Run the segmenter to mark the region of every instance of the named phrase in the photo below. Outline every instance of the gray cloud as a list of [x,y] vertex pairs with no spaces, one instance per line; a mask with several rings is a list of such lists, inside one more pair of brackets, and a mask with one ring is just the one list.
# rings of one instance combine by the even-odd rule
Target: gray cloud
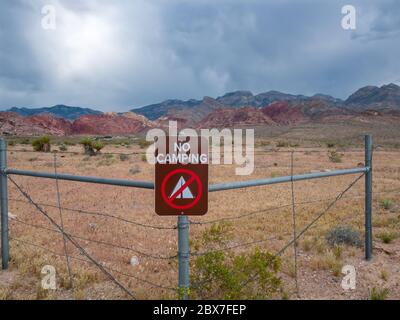
[[[320,92],[344,98],[362,85],[392,82],[399,78],[400,35],[400,8],[394,0],[333,1],[319,2],[308,0],[281,1],[275,0],[200,0],[195,1],[171,0],[120,0],[111,2],[104,0],[55,0],[37,1],[20,0],[0,2],[0,109],[16,106],[46,106],[60,103],[93,107],[105,110],[122,110],[171,98],[200,98],[205,95],[215,96],[238,89],[247,89],[256,93],[273,89],[293,93],[313,94]],[[341,28],[341,7],[350,2],[357,8],[357,31],[346,31]],[[54,32],[41,29],[41,7],[46,4],[52,4],[56,7],[57,28]]]

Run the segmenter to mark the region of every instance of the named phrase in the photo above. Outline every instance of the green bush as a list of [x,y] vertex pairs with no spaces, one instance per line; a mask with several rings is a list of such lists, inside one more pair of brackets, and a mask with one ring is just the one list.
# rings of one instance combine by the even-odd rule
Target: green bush
[[73,142],[68,140],[65,140],[63,143],[64,145],[69,146],[74,146],[77,144]]
[[35,151],[42,152],[50,152],[51,150],[50,138],[47,136],[42,136],[42,137],[35,139],[32,143],[32,145]]
[[331,162],[336,163],[341,163],[342,161],[342,157],[344,156],[336,151],[329,151],[328,153],[328,157]]
[[386,198],[384,200],[383,198],[380,202],[381,207],[386,210],[390,210],[393,206],[393,200]]
[[371,291],[370,292],[370,299],[373,300],[385,300],[387,297],[389,293],[389,289],[388,288],[384,288],[380,289],[380,288],[373,287]]
[[62,144],[59,146],[59,150],[64,152],[67,151],[68,151],[68,147],[64,144]]
[[361,246],[362,242],[361,243],[360,235],[358,231],[350,227],[344,226],[340,226],[332,229],[327,232],[326,237],[327,242],[332,246],[342,245],[343,244],[353,246]]
[[218,250],[226,242],[229,231],[229,227],[222,224],[218,224],[213,226],[203,234],[202,238],[199,243],[194,243],[193,246],[196,250],[205,251],[205,253],[198,256],[192,260],[191,275],[191,281],[194,285],[189,293],[190,298],[201,299],[267,299],[272,297],[280,291],[282,286],[281,281],[278,275],[281,265],[280,259],[269,252],[265,252],[258,248],[244,253],[237,253],[227,250]]
[[80,141],[81,146],[82,144],[84,148],[84,154],[91,156],[93,156],[99,153],[104,148],[105,144],[101,141],[93,141],[93,140],[89,138],[85,138]]
[[378,234],[377,233],[377,238],[379,238],[383,243],[388,244],[392,242],[396,237],[397,236],[393,233],[384,231]]
[[94,141],[93,143],[92,141],[92,145],[93,149],[97,152],[95,153],[99,153],[105,146],[105,144],[101,141]]

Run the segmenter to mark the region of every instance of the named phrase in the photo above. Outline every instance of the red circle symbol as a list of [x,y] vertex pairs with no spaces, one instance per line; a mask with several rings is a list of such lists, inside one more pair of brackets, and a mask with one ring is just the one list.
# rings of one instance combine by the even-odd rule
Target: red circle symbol
[[[183,210],[191,208],[197,204],[201,198],[203,190],[202,184],[197,174],[190,170],[184,169],[177,169],[168,173],[163,180],[161,186],[161,193],[162,197],[166,203],[174,209]],[[197,194],[191,202],[187,204],[183,205],[177,205],[173,203],[177,196],[183,192],[183,190],[194,182],[196,182],[198,189]],[[189,179],[173,194],[168,198],[166,191],[166,185],[170,178],[177,174],[185,174],[189,176]]]

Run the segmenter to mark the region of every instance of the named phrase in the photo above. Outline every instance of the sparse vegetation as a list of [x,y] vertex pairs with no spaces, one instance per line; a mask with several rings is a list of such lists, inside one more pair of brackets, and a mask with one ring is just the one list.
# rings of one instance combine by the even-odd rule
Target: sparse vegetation
[[51,148],[50,137],[46,136],[42,136],[42,137],[36,139],[32,142],[32,146],[35,151],[40,152],[50,152],[51,150]]
[[386,198],[385,198],[380,201],[380,205],[383,209],[388,210],[390,210],[393,206],[394,203],[392,199]]
[[381,270],[380,277],[380,278],[386,282],[388,281],[389,277],[388,272],[385,270]]
[[0,285],[0,300],[10,300],[12,297],[12,290],[10,288]]
[[396,235],[392,232],[391,232],[384,231],[377,234],[377,238],[379,238],[383,243],[388,244],[392,242],[396,237]]
[[[219,251],[210,251],[198,257],[192,261],[192,282],[194,285],[190,293],[192,298],[209,299],[265,299],[270,298],[281,290],[281,281],[278,275],[281,265],[280,259],[269,253],[257,248],[245,253],[236,254],[231,252]],[[223,244],[229,236],[229,225],[223,224],[218,224],[205,231],[199,243],[193,246],[198,249],[196,250],[219,246]]]
[[62,144],[59,146],[59,150],[63,152],[64,152],[68,151],[68,147],[64,144]]
[[140,173],[141,171],[139,167],[137,166],[134,167],[129,169],[129,173],[134,175],[135,174]]
[[278,141],[276,145],[276,147],[280,148],[289,147],[289,143],[285,141]]
[[370,291],[370,299],[373,300],[385,300],[387,297],[389,293],[389,289],[387,288],[381,288],[373,287]]
[[336,277],[340,275],[342,265],[339,258],[338,258],[332,250],[327,250],[322,254],[316,255],[311,258],[310,265],[312,269],[317,270],[330,270],[333,274]]
[[143,138],[141,138],[137,140],[137,143],[141,149],[142,149],[146,148],[152,144],[152,142],[148,141],[145,139]]
[[351,227],[347,226],[338,226],[340,227],[335,227],[328,231],[326,235],[326,239],[328,243],[332,246],[342,245],[343,244],[351,246],[361,246],[361,241],[359,232]]
[[116,162],[113,155],[111,154],[104,154],[102,160],[100,160],[97,164],[97,166],[109,166],[115,163]]
[[119,157],[120,161],[128,161],[129,160],[129,156],[126,154],[120,154]]
[[328,157],[331,162],[336,163],[341,163],[342,161],[343,154],[340,153],[336,151],[328,151]]
[[84,154],[91,156],[93,156],[100,153],[100,151],[104,148],[105,144],[101,141],[93,141],[93,140],[89,138],[85,138],[80,141],[81,146],[82,144],[84,148]]

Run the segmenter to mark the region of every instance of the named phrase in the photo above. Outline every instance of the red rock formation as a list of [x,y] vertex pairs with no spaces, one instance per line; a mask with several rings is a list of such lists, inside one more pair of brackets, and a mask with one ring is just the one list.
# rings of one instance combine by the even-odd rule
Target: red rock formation
[[127,116],[121,115],[101,114],[103,115],[86,115],[79,118],[72,123],[72,134],[90,134],[95,135],[118,134],[122,135],[127,134],[133,134],[141,132],[152,127],[151,122],[140,116],[135,117],[131,114]]
[[9,112],[0,112],[0,134],[5,135],[27,136],[44,135],[65,135],[84,134],[101,135],[112,134],[134,134],[156,126],[151,122],[141,115],[137,115],[131,112],[121,115],[112,115],[108,114],[98,115],[86,115],[79,118],[73,122],[64,119],[58,118],[45,114],[27,117],[21,116],[15,113]]
[[288,101],[284,101],[282,102],[276,102],[272,103],[265,107],[261,108],[262,113],[271,118],[275,122],[279,124],[290,124],[302,122],[307,120],[305,116],[301,110],[301,106],[290,106]]
[[32,136],[33,135],[42,135],[46,134],[51,135],[65,135],[71,133],[71,124],[69,121],[62,119],[53,117],[45,114],[36,116],[28,117],[24,117],[12,112],[0,112],[0,133],[3,135]]

